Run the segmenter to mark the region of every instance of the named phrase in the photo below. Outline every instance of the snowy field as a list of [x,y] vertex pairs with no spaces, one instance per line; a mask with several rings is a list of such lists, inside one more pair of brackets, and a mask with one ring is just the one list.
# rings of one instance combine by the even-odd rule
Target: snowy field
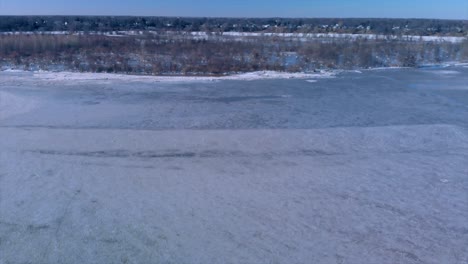
[[135,77],[46,73],[0,72],[0,263],[338,263],[433,263],[468,264],[468,83],[468,67],[379,70],[299,77],[292,79],[250,78],[178,81]]
[[0,35],[31,35],[35,34],[46,35],[83,35],[87,34],[94,35],[103,35],[113,37],[135,36],[148,34],[157,35],[179,35],[190,36],[196,39],[207,39],[225,37],[230,37],[240,41],[246,40],[246,37],[254,38],[261,37],[273,37],[291,39],[296,39],[304,41],[322,39],[331,40],[338,40],[342,39],[351,40],[361,40],[365,39],[370,40],[397,40],[412,41],[435,42],[440,42],[459,43],[464,41],[467,37],[457,36],[430,36],[404,35],[400,36],[396,35],[370,34],[333,33],[282,33],[260,32],[224,32],[220,33],[214,32],[202,32],[198,31],[192,32],[188,32],[168,31],[163,33],[155,31],[121,31],[99,32],[89,32],[49,31],[41,31],[39,32],[0,32]]
[[[242,37],[273,37],[288,38],[305,40],[320,39],[342,39],[357,40],[361,39],[374,40],[398,40],[413,41],[436,42],[443,42],[458,43],[463,41],[467,38],[463,37],[451,36],[427,36],[405,35],[400,36],[392,35],[370,34],[361,34],[339,33],[273,33],[251,32],[223,32],[221,36]],[[194,36],[202,36],[217,35],[214,33],[208,34],[204,32],[190,32]]]

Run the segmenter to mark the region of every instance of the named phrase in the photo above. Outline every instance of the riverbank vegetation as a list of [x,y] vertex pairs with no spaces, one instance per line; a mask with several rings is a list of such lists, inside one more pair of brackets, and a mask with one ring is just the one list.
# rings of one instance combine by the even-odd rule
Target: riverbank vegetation
[[435,64],[450,61],[459,61],[468,60],[468,41],[456,42],[407,40],[402,38],[382,39],[338,38],[313,38],[304,40],[300,38],[283,38],[275,36],[239,37],[232,36],[200,37],[182,33],[160,34],[143,33],[138,35],[112,36],[101,34],[30,34],[0,35],[0,68],[16,68],[28,70],[60,70],[75,71],[165,75],[220,75],[230,73],[270,70],[291,72],[310,71],[318,69],[349,69],[398,66],[413,67],[425,64]]

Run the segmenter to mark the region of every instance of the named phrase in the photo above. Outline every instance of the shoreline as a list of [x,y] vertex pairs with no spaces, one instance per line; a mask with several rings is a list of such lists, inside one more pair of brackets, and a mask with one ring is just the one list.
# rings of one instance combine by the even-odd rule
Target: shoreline
[[182,75],[178,76],[150,75],[135,75],[115,73],[103,73],[81,72],[76,72],[62,71],[58,72],[44,71],[30,71],[11,69],[7,69],[0,72],[9,73],[27,73],[32,74],[33,77],[44,81],[109,81],[152,82],[208,82],[228,80],[251,81],[260,80],[283,79],[313,79],[332,78],[336,75],[337,71],[328,71],[312,72],[308,73],[304,72],[291,73],[287,72],[269,71],[259,71],[220,76],[198,76]]
[[401,69],[427,69],[436,68],[459,67],[468,67],[468,62],[450,62],[442,64],[425,64],[414,68],[408,67],[379,67],[363,69],[344,70],[340,69],[328,70],[322,70],[315,72],[292,72],[270,71],[260,71],[221,75],[137,75],[121,73],[106,73],[84,72],[60,71],[32,71],[12,68],[0,69],[0,73],[29,73],[35,78],[45,81],[116,81],[139,82],[210,82],[227,80],[240,81],[270,80],[279,79],[303,79],[312,82],[317,79],[334,78],[337,74],[344,73],[361,73],[365,71],[392,70]]

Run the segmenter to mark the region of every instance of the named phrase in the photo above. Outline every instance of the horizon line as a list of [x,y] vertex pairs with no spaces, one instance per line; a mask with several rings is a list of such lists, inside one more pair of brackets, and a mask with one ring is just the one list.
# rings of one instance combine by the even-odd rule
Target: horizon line
[[40,16],[48,17],[46,16],[55,17],[150,17],[173,18],[217,18],[240,19],[369,19],[374,20],[381,19],[400,20],[398,19],[429,20],[452,20],[467,21],[468,23],[468,18],[445,18],[423,17],[327,17],[311,17],[277,16],[266,16],[252,17],[248,16],[244,17],[242,16],[188,16],[166,15],[122,15],[124,14],[113,15],[105,14],[107,15],[87,14],[89,15],[81,14],[16,14],[12,15],[4,14],[0,14],[0,17],[42,17]]

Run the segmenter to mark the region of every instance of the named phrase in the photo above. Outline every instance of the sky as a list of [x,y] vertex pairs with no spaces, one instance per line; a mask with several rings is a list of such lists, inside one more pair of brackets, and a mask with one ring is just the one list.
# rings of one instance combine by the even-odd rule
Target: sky
[[228,17],[374,17],[397,18],[433,18],[456,19],[468,19],[468,0],[0,0],[0,15],[122,15],[145,16],[189,16]]

